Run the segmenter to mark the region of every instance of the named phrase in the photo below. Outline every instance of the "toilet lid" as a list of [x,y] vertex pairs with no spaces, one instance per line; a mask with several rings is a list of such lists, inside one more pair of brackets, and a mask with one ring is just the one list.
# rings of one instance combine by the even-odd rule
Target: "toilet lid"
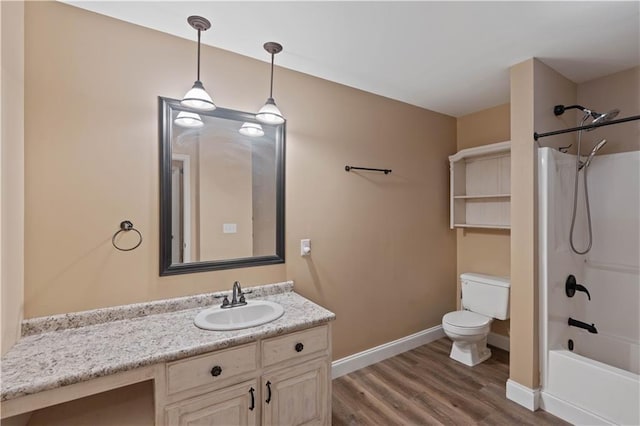
[[467,327],[468,328],[482,327],[490,323],[492,319],[483,315],[473,312],[464,310],[460,311],[451,312],[447,314],[443,317],[443,321],[450,325],[463,328]]

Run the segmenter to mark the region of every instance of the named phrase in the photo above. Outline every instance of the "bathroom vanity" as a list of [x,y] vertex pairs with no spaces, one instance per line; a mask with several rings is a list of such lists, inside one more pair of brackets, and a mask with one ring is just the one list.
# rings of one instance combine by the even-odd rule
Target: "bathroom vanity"
[[250,298],[273,301],[284,306],[284,316],[258,327],[220,332],[198,329],[192,321],[202,309],[220,302],[213,299],[219,293],[42,318],[26,321],[23,327],[23,337],[2,359],[2,418],[8,417],[152,379],[154,386],[155,425],[223,424],[246,425],[313,424],[329,424],[331,416],[331,322],[336,315],[292,292],[291,282],[253,288]]
[[170,425],[206,424],[259,425],[329,424],[330,414],[330,380],[329,325],[324,325],[306,330],[181,360],[165,364],[157,374],[156,402],[157,408],[156,423]]

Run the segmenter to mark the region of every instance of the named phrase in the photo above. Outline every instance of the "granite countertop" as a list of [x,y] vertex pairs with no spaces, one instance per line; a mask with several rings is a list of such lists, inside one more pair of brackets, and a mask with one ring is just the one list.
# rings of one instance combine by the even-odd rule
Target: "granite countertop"
[[335,319],[335,314],[293,292],[293,282],[256,287],[247,299],[271,300],[284,306],[284,315],[275,321],[257,327],[221,332],[198,329],[193,323],[196,314],[204,308],[218,304],[213,296],[229,292],[221,292],[111,308],[27,320],[23,325],[23,337],[1,358],[1,401],[7,400],[150,365],[171,361],[315,326]]

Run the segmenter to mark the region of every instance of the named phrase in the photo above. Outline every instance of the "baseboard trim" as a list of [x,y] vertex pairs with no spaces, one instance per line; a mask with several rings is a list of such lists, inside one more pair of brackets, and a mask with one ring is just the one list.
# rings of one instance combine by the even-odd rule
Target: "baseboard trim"
[[508,336],[504,336],[493,332],[490,332],[488,336],[487,342],[488,344],[506,351],[509,352],[510,348],[510,340]]
[[531,411],[536,411],[540,406],[540,389],[532,389],[518,383],[508,378],[506,385],[506,397],[510,400],[515,402]]
[[445,336],[442,326],[440,325],[413,334],[346,357],[337,360],[332,363],[332,378],[334,379],[378,362],[437,340]]
[[580,425],[611,425],[612,423],[601,417],[587,411],[568,402],[543,391],[540,394],[540,408],[547,412],[573,424]]

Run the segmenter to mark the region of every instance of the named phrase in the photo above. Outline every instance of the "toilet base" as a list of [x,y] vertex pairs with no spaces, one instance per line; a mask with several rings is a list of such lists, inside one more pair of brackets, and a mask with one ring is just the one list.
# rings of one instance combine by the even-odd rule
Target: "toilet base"
[[451,349],[450,358],[451,358],[468,366],[472,367],[483,362],[491,357],[491,352],[487,345],[487,337],[475,342],[454,341]]

